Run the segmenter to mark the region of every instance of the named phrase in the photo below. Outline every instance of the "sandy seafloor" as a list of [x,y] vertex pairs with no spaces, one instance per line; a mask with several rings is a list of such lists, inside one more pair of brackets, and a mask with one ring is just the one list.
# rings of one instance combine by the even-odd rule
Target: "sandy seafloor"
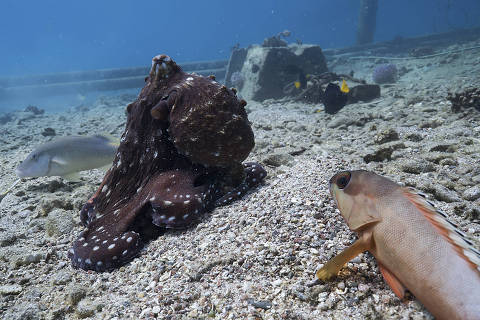
[[[328,180],[337,170],[366,168],[424,192],[480,248],[480,113],[473,109],[454,114],[446,97],[447,93],[478,85],[480,73],[480,54],[478,50],[420,60],[394,61],[399,68],[406,67],[406,71],[395,85],[382,85],[382,97],[371,102],[348,105],[334,116],[324,114],[323,106],[287,101],[248,102],[247,108],[256,136],[256,146],[248,159],[261,162],[267,168],[268,176],[264,184],[229,206],[217,208],[185,231],[169,231],[147,245],[140,256],[119,269],[109,273],[96,273],[73,269],[67,257],[67,251],[82,229],[78,215],[79,209],[100,184],[104,172],[97,170],[82,173],[81,182],[71,183],[57,177],[25,179],[0,203],[0,316],[4,319],[75,319],[80,318],[121,319],[428,319],[432,316],[413,298],[403,304],[384,282],[373,257],[367,252],[348,263],[337,278],[330,282],[310,287],[316,270],[325,262],[353,242],[356,237],[346,226],[328,192]],[[97,103],[79,108],[73,106],[64,112],[36,116],[23,112],[16,113],[15,120],[0,126],[0,144],[1,188],[5,190],[15,179],[14,167],[31,151],[33,146],[51,140],[40,133],[47,127],[55,129],[57,135],[108,133],[120,137],[125,123],[124,107],[136,97],[130,95],[97,99]],[[371,82],[371,71],[379,61],[339,59],[329,66],[332,71],[342,73],[354,70],[355,76]],[[377,161],[365,163],[364,156],[378,154]],[[443,49],[452,50],[480,44],[476,42]],[[390,152],[391,158],[382,160]]]

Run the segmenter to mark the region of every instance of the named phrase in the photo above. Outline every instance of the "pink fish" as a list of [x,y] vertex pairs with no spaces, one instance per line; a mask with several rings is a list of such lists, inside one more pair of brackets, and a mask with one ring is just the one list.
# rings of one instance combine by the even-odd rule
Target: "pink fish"
[[345,263],[364,251],[368,251],[375,257],[384,278],[398,297],[403,299],[407,288],[438,319],[480,319],[480,254],[456,227],[446,219],[445,215],[437,210],[422,196],[411,189],[403,187],[388,179],[368,171],[344,171],[333,176],[330,181],[330,191],[350,229],[357,232],[360,237],[352,245],[326,263],[316,274],[320,280],[327,280],[337,275]]

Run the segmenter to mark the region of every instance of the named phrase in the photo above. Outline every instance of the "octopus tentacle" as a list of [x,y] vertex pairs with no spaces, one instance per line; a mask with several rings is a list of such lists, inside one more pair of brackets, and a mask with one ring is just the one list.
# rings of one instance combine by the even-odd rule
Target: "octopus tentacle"
[[203,173],[196,170],[175,169],[161,173],[152,178],[147,184],[126,207],[109,212],[97,218],[90,222],[87,229],[80,234],[69,254],[74,266],[89,270],[106,271],[127,262],[137,255],[145,242],[149,239],[149,235],[143,234],[143,228],[145,223],[167,228],[183,228],[199,217],[209,206],[213,184],[195,185],[197,178]]
[[244,166],[244,174],[245,178],[243,182],[241,183],[235,188],[219,198],[215,202],[215,206],[223,206],[227,205],[236,200],[240,199],[244,195],[251,189],[255,187],[261,183],[267,174],[264,168],[259,164],[255,162],[248,162],[243,164]]

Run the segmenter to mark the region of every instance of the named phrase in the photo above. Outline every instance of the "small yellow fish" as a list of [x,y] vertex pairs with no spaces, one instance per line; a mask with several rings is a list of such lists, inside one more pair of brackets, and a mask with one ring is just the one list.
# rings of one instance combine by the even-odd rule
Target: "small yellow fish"
[[294,84],[295,88],[298,89],[300,88],[301,84],[299,81],[295,81]]
[[345,93],[348,93],[350,90],[348,86],[347,85],[346,81],[343,78],[342,83],[340,90]]

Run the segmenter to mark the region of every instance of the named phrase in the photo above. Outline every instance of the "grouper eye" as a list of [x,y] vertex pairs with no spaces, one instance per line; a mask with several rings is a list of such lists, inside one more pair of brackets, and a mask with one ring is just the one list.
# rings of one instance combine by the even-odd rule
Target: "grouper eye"
[[336,183],[339,189],[344,189],[348,184],[351,178],[351,173],[347,171],[346,171],[338,174],[338,176],[336,180]]

